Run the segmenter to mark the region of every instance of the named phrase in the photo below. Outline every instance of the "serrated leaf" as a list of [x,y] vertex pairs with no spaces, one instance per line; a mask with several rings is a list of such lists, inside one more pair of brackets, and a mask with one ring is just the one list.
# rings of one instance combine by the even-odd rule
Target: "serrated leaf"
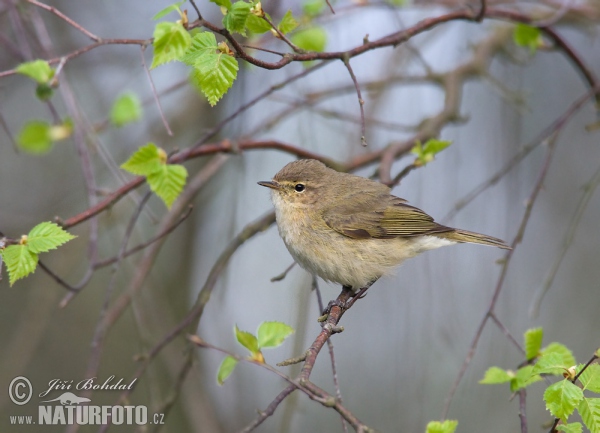
[[292,31],[297,28],[299,24],[293,16],[291,10],[288,10],[278,25],[278,29],[284,34],[286,34]]
[[564,379],[549,386],[544,393],[544,400],[546,403],[546,407],[554,417],[567,421],[566,420],[572,413],[584,396],[582,390],[568,380]]
[[532,360],[538,356],[541,348],[543,337],[543,328],[539,327],[527,330],[524,334],[524,340],[526,360]]
[[11,245],[0,251],[7,270],[9,275],[9,282],[11,287],[17,280],[25,277],[35,271],[38,260],[37,254],[31,252],[27,245]]
[[[588,389],[593,392],[600,393],[600,364],[592,363],[580,374],[579,379],[583,386],[583,390]],[[579,372],[583,367],[583,365],[580,365],[577,371]]]
[[426,433],[454,433],[456,429],[458,424],[458,420],[446,420],[442,422],[436,421],[432,421],[428,423],[426,429]]
[[556,427],[556,431],[561,431],[567,433],[582,433],[582,424],[578,422],[573,422],[575,423],[561,424]]
[[532,374],[538,374],[547,373],[555,375],[562,375],[563,372],[571,366],[563,363],[563,358],[560,354],[553,352],[548,353],[544,353],[538,360],[533,369]]
[[192,39],[192,43],[184,55],[179,60],[191,66],[194,66],[197,60],[202,56],[206,54],[216,54],[218,47],[215,36],[212,32],[199,32]]
[[320,52],[324,51],[327,41],[327,34],[323,28],[319,27],[311,27],[306,29],[299,31],[292,35],[291,39],[294,44],[300,48],[309,51]]
[[253,33],[260,34],[267,32],[271,29],[271,25],[264,19],[250,13],[246,21],[246,27],[249,31]]
[[36,60],[34,61],[26,62],[19,65],[15,68],[16,72],[27,76],[35,81],[40,84],[45,84],[49,82],[54,76],[55,71],[51,68],[48,62],[44,60]]
[[75,236],[66,231],[56,224],[51,222],[44,222],[35,226],[27,235],[27,245],[30,251],[37,254],[49,251],[55,249],[59,246],[75,238]]
[[510,386],[511,392],[515,392],[530,385],[531,384],[543,380],[541,376],[533,373],[533,365],[527,365],[518,369],[513,380],[511,381]]
[[600,398],[583,398],[583,400],[579,403],[578,410],[581,417],[584,423],[592,433],[600,432]]
[[238,1],[232,4],[227,13],[223,19],[223,24],[226,29],[231,33],[237,33],[241,34],[245,36],[246,22],[247,19],[250,14],[251,5],[243,1]]
[[571,351],[564,345],[559,343],[553,342],[546,347],[542,349],[540,355],[542,356],[546,355],[550,353],[555,353],[561,356],[563,365],[565,365],[567,369],[572,366],[577,364],[575,359]]
[[229,0],[208,0],[211,2],[221,7],[223,7],[229,10],[232,6],[231,1]]
[[240,330],[236,324],[235,329],[235,333],[236,339],[241,345],[247,349],[253,354],[259,352],[258,340],[252,333],[245,331]]
[[543,41],[541,36],[541,32],[539,28],[533,27],[522,23],[518,23],[515,27],[513,34],[513,39],[516,45],[525,47],[529,47],[531,52],[534,53],[537,49],[537,48],[543,44]]
[[294,329],[285,323],[273,321],[275,322],[263,322],[259,327],[257,332],[258,340],[258,348],[272,347],[276,347],[282,344],[285,339],[294,332]]
[[153,61],[151,67],[154,68],[160,65],[180,58],[191,45],[191,37],[187,30],[180,23],[170,22],[161,22],[156,25],[153,35],[154,39],[153,43],[154,51]]
[[495,384],[504,383],[509,381],[513,379],[515,373],[511,374],[505,370],[495,366],[489,368],[485,373],[483,379],[478,382],[481,384]]
[[142,115],[142,107],[139,99],[135,93],[127,92],[116,99],[110,111],[110,119],[113,124],[118,127],[139,120]]
[[181,14],[180,10],[180,6],[184,4],[186,0],[183,0],[176,3],[170,5],[166,7],[160,11],[151,19],[156,20],[157,20],[165,16],[169,13],[173,11],[177,11]]
[[164,162],[161,160],[160,149],[153,143],[149,143],[146,145],[141,147],[124,163],[119,167],[135,175],[147,176],[160,170]]
[[173,203],[181,193],[185,185],[188,173],[184,166],[176,164],[168,164],[164,165],[161,165],[159,170],[147,176],[147,181],[151,190],[157,194],[162,199],[166,206],[170,209]]
[[51,126],[48,122],[36,120],[32,120],[27,122],[23,127],[19,133],[16,140],[20,148],[30,153],[39,154],[48,152],[52,147],[53,142],[50,134],[51,130]]
[[237,76],[238,64],[236,59],[224,53],[207,53],[198,58],[195,64],[195,68],[191,75],[192,82],[206,97],[210,105],[214,106],[231,87]]
[[231,356],[226,356],[223,360],[219,368],[217,376],[217,381],[219,385],[223,385],[224,382],[234,370],[238,362],[236,359]]

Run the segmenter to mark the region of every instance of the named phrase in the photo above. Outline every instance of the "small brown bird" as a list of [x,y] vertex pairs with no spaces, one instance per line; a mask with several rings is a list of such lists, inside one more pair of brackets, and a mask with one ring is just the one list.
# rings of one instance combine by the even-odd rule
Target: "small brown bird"
[[369,285],[380,277],[388,274],[405,260],[428,250],[458,243],[473,243],[511,249],[501,240],[490,236],[444,226],[435,222],[433,218],[418,208],[408,205],[406,201],[390,194],[390,188],[378,182],[350,174],[338,172],[315,160],[298,160],[288,164],[275,175],[272,181],[262,181],[257,184],[271,188],[279,232],[290,253],[298,264],[309,272],[326,280],[348,286],[356,290]]

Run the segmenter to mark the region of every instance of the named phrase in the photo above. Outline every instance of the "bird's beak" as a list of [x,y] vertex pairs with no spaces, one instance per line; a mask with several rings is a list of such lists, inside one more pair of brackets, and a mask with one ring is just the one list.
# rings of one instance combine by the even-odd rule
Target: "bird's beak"
[[260,184],[259,185],[267,187],[275,190],[279,190],[280,188],[280,184],[274,181],[260,181],[256,183]]

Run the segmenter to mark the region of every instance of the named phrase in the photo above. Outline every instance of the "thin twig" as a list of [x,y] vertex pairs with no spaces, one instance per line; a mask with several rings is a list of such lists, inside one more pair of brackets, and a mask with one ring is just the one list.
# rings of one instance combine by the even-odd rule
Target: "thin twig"
[[526,408],[526,388],[521,388],[518,393],[519,395],[519,414],[521,429],[521,433],[527,433],[528,431],[527,425]]
[[192,5],[192,6],[196,12],[199,20],[203,20],[202,14],[200,13],[199,9],[196,4],[194,0],[189,0]]
[[31,4],[46,10],[52,13],[91,39],[96,42],[100,42],[101,38],[95,35],[67,16],[54,7],[39,2],[35,0],[27,0],[27,2]]
[[260,411],[258,417],[241,430],[240,429],[239,433],[248,433],[252,431],[257,427],[263,423],[266,419],[273,415],[278,406],[294,391],[298,388],[294,385],[289,385],[281,391],[271,402],[264,411]]
[[282,32],[280,30],[268,17],[265,13],[262,18],[271,26],[272,30],[276,33],[277,37],[286,43],[294,52],[299,53],[304,53],[305,51],[297,46]]
[[367,146],[366,135],[366,129],[364,109],[364,102],[358,82],[352,68],[350,64],[349,58],[344,58],[343,62],[349,73],[355,87],[358,99],[360,109],[361,123],[361,143],[363,146]]
[[487,1],[485,0],[480,0],[480,7],[479,11],[475,17],[474,20],[478,22],[480,22],[484,19],[487,9]]
[[145,71],[151,87],[152,93],[154,97],[161,119],[169,136],[173,136],[173,133],[164,114],[154,83],[150,72],[144,57],[145,46],[141,46],[141,54],[142,64]]

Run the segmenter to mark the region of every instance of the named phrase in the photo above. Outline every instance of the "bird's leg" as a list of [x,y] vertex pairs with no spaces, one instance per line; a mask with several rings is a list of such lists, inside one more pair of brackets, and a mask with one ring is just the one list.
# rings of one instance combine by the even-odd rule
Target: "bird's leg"
[[366,291],[378,280],[376,279],[369,283],[364,287],[355,292],[351,286],[343,286],[342,291],[338,297],[334,300],[330,301],[327,306],[322,313],[322,315],[319,319],[320,322],[324,317],[326,319],[330,312],[332,307],[337,306],[342,309],[345,310],[349,309],[358,299],[362,299],[366,295]]

